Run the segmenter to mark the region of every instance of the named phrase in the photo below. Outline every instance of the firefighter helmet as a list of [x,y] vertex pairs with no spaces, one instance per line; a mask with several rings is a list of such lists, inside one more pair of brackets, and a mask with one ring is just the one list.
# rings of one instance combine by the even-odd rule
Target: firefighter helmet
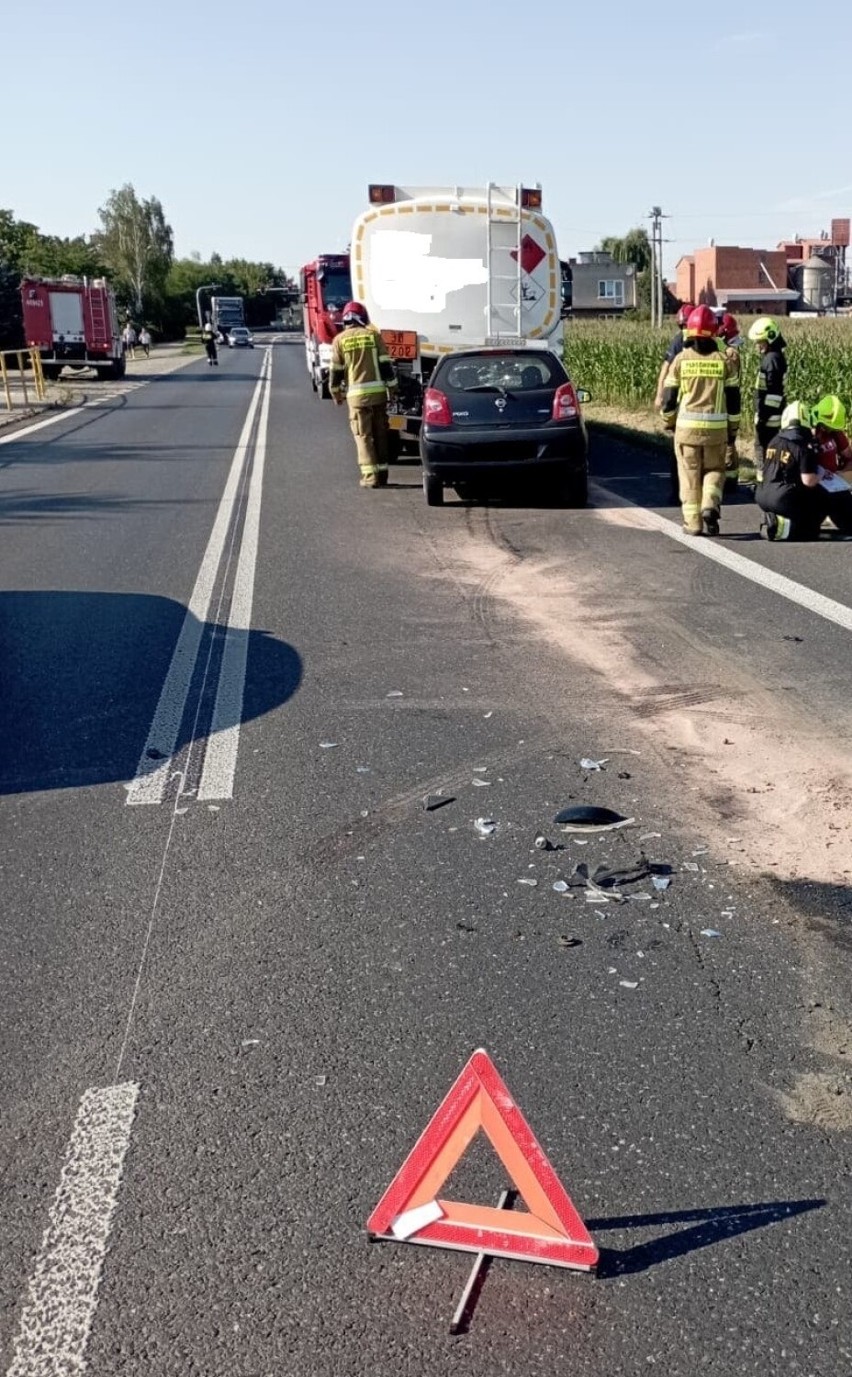
[[369,316],[366,307],[361,303],[354,301],[350,301],[344,307],[342,313],[342,319],[344,324],[352,324],[367,325],[369,322]]
[[780,331],[776,322],[773,318],[766,316],[757,319],[750,328],[748,334],[751,341],[758,343],[762,342],[770,344],[780,338]]
[[729,311],[722,314],[718,327],[718,335],[728,343],[739,336],[739,328],[735,317]]
[[689,316],[694,308],[693,303],[683,303],[676,314],[676,320],[677,324],[681,329],[685,329]]
[[715,317],[712,310],[707,305],[701,305],[696,307],[691,311],[686,324],[685,335],[686,339],[699,338],[715,338],[717,327]]
[[818,403],[811,409],[810,418],[810,423],[812,427],[819,425],[831,430],[845,430],[847,419],[846,409],[839,397],[833,394],[829,394],[820,399]]
[[804,402],[794,400],[787,405],[781,414],[781,430],[793,425],[810,426],[810,410]]

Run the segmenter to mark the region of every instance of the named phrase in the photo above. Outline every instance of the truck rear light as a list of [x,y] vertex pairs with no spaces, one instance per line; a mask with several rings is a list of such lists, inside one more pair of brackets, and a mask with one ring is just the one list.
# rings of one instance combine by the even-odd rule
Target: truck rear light
[[424,423],[438,427],[447,427],[452,425],[452,413],[448,397],[439,389],[428,387],[424,395],[423,418]]
[[396,198],[394,185],[378,184],[369,184],[369,200],[371,205],[391,204],[395,202]]
[[579,414],[579,405],[575,389],[569,381],[558,387],[554,395],[552,415],[552,419],[556,421],[578,418]]

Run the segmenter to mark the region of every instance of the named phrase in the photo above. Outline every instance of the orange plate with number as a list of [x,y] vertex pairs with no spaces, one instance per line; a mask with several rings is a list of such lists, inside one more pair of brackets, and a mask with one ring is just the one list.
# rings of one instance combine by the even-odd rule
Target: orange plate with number
[[418,352],[418,337],[416,331],[396,330],[383,330],[382,336],[388,349],[389,355],[393,358],[407,360],[416,360]]

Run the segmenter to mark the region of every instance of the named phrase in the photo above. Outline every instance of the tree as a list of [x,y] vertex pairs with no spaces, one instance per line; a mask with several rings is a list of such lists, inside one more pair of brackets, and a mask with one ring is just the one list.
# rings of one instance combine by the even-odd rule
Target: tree
[[161,298],[174,253],[173,233],[165,218],[161,202],[154,197],[140,201],[132,185],[128,183],[118,190],[113,190],[99,213],[103,229],[95,237],[97,247],[112,270],[119,285],[124,288],[137,315],[143,314],[145,298]]
[[638,273],[646,272],[651,266],[652,256],[650,240],[647,231],[641,227],[634,227],[624,237],[608,236],[601,240],[599,251],[608,252],[615,262],[623,264],[633,263]]

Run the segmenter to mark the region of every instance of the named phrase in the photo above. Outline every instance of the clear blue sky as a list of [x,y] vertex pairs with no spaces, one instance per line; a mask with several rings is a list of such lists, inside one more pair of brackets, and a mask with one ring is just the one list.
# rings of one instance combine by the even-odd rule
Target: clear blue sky
[[108,190],[130,180],[140,195],[158,195],[174,229],[177,252],[269,259],[292,269],[316,253],[344,248],[371,181],[432,184],[540,181],[563,257],[643,222],[655,202],[668,212],[666,264],[708,240],[768,246],[793,233],[816,234],[835,216],[852,213],[850,82],[831,55],[852,51],[852,3],[828,0],[812,11],[802,0],[742,0],[735,6],[671,0],[597,2],[593,0],[378,0],[360,7],[356,0],[144,0],[83,10],[65,0],[43,0],[36,10],[10,5],[2,20],[4,131],[0,156],[0,204],[48,231],[66,235],[93,230]]

